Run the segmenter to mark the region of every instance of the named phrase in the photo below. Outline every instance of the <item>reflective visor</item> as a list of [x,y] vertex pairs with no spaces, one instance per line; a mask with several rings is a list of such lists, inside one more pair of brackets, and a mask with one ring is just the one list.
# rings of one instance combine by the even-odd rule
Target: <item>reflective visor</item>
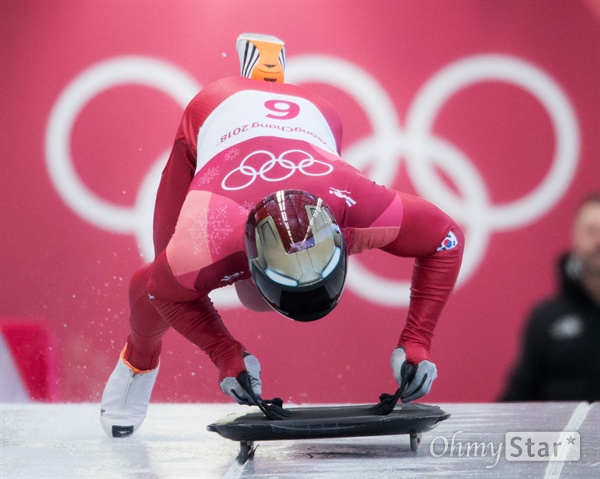
[[333,310],[340,300],[345,280],[346,270],[346,262],[345,255],[342,255],[340,260],[336,265],[333,271],[324,279],[309,286],[286,286],[275,282],[252,262],[250,267],[253,279],[259,290],[265,299],[276,311],[293,320],[305,322],[313,321],[323,317]]
[[250,213],[246,230],[246,247],[253,279],[259,290],[270,305],[282,314],[295,320],[310,321],[324,316],[333,309],[341,297],[346,273],[346,255],[343,237],[330,209],[322,200],[306,192],[297,190],[282,190],[266,197]]

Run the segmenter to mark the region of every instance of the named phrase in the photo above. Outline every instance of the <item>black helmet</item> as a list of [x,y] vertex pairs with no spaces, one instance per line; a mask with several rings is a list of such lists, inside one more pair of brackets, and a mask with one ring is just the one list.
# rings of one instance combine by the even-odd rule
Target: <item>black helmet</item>
[[245,233],[246,248],[251,275],[262,296],[278,312],[296,321],[313,321],[326,315],[336,306],[342,294],[346,273],[346,253],[343,237],[331,211],[322,199],[302,190],[280,190],[266,197],[250,212]]

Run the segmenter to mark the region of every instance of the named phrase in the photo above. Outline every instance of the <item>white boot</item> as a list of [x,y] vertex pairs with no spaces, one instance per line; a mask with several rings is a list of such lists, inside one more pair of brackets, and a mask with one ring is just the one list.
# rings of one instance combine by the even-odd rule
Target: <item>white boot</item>
[[141,371],[134,368],[123,359],[124,348],[117,364],[106,385],[103,393],[100,414],[100,419],[105,432],[112,437],[126,437],[138,430],[145,418],[152,391],[158,372],[159,367],[148,371]]

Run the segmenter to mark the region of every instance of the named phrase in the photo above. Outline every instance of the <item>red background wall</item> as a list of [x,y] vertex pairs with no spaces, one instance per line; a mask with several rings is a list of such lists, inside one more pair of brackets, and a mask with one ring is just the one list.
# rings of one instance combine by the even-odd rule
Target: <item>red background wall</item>
[[[235,43],[238,33],[255,31],[277,35],[287,42],[288,80],[308,85],[327,95],[340,111],[346,127],[344,146],[348,159],[387,185],[414,191],[435,201],[464,225],[467,235],[467,257],[462,279],[439,324],[432,352],[441,374],[426,401],[492,401],[498,396],[517,349],[523,318],[533,303],[554,289],[554,260],[569,244],[570,218],[577,203],[586,192],[600,186],[600,37],[598,1],[364,1],[360,2],[250,1],[171,2],[167,1],[45,1],[5,0],[0,5],[1,237],[0,317],[43,319],[58,351],[60,401],[98,401],[127,333],[127,280],[132,271],[142,263],[139,246],[146,251],[153,176],[170,147],[184,105],[199,88],[223,76],[239,74]],[[252,314],[220,298],[225,323],[262,361],[266,397],[278,396],[296,402],[373,402],[379,393],[395,389],[388,364],[406,313],[403,283],[377,299],[378,280],[408,281],[408,262],[369,252],[353,264],[352,282],[336,312],[316,324],[295,324],[277,316]],[[166,335],[161,374],[153,398],[158,401],[225,401],[217,386],[216,369],[190,344],[172,332]]]

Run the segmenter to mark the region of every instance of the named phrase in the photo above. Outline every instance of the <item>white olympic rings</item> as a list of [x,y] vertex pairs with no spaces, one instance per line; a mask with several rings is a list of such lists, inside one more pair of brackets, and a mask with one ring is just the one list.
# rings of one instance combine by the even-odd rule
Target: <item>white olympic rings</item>
[[[494,231],[522,226],[541,216],[553,207],[565,192],[574,176],[579,156],[579,129],[575,113],[565,93],[545,72],[522,60],[506,55],[477,55],[448,65],[432,77],[417,94],[407,115],[407,127],[402,129],[394,111],[390,106],[393,102],[375,79],[352,64],[325,56],[308,56],[288,64],[286,74],[293,82],[318,81],[333,85],[345,91],[358,101],[365,112],[373,129],[372,135],[350,146],[344,153],[344,159],[362,169],[368,166],[371,177],[389,187],[397,176],[401,157],[406,161],[408,174],[418,193],[439,205],[465,227],[467,235],[467,246],[459,280],[459,285],[471,276],[484,256],[490,234]],[[506,206],[491,205],[485,184],[474,165],[460,150],[442,139],[431,134],[433,122],[443,103],[459,90],[475,83],[485,81],[500,81],[510,83],[532,94],[548,112],[555,132],[556,146],[552,166],[544,181],[533,193]],[[353,257],[347,285],[357,294],[371,301],[391,306],[407,305],[409,300],[409,282],[391,280],[375,275],[362,265],[359,257]],[[438,167],[448,175],[462,195],[463,201],[458,200],[444,183],[434,167]]]
[[[490,235],[494,232],[521,227],[541,217],[557,203],[570,185],[577,167],[579,152],[579,129],[575,113],[566,95],[558,84],[542,70],[523,60],[508,55],[477,55],[449,64],[434,75],[418,92],[408,112],[405,127],[400,124],[391,98],[374,78],[354,64],[326,55],[311,55],[288,59],[285,76],[294,83],[324,83],[339,88],[355,100],[364,111],[372,129],[372,133],[345,148],[344,159],[360,169],[369,169],[370,176],[378,182],[392,187],[402,160],[418,194],[436,203],[461,223],[467,233],[467,245],[459,285],[471,276],[484,256]],[[487,81],[499,81],[515,85],[535,97],[547,111],[555,136],[555,151],[548,173],[537,187],[524,197],[502,205],[492,204],[486,186],[474,163],[454,145],[432,134],[432,127],[437,114],[445,102],[457,92],[473,84]],[[146,57],[118,57],[100,63],[83,72],[66,87],[51,112],[46,133],[46,155],[48,170],[56,189],[68,206],[85,220],[111,231],[135,234],[146,258],[152,255],[151,231],[153,202],[160,171],[168,154],[162,155],[145,179],[134,209],[111,205],[94,195],[77,176],[68,147],[74,121],[87,102],[102,91],[124,83],[136,83],[149,85],[172,96],[183,106],[201,89],[189,75],[172,65]],[[409,299],[409,282],[386,279],[371,272],[357,258],[353,258],[347,284],[354,293],[370,301],[389,306],[406,306]],[[257,177],[269,178],[268,172],[277,165],[289,170],[287,174],[306,171],[312,164],[308,158],[293,166],[291,161],[272,157],[258,170],[243,163],[234,172],[250,177],[250,183]],[[220,306],[235,306],[239,304],[233,292],[226,288],[214,295]],[[460,193],[460,198],[446,186],[439,174],[439,169],[444,172]]]
[[[328,175],[334,170],[333,166],[329,164],[314,158],[308,153],[301,150],[296,149],[283,152],[279,157],[275,157],[271,152],[264,150],[258,150],[248,155],[241,161],[240,165],[229,172],[222,180],[221,187],[225,190],[232,191],[244,189],[250,186],[259,177],[263,180],[269,182],[275,182],[282,181],[290,177],[297,171],[307,176],[315,177]],[[227,181],[236,174],[251,178],[245,183],[235,186],[228,186]],[[266,160],[258,170],[247,163],[257,157],[262,157]],[[277,166],[287,171],[282,175],[272,177],[268,174]],[[305,156],[297,162],[287,159],[286,156],[292,153],[299,153]],[[325,168],[315,170],[314,165],[320,165]]]
[[150,171],[140,189],[135,207],[129,208],[112,204],[99,197],[88,188],[77,174],[70,149],[70,141],[75,121],[87,103],[102,92],[123,84],[136,84],[145,85],[168,94],[184,108],[201,87],[194,79],[185,72],[167,63],[147,57],[123,56],[100,62],[85,70],[72,80],[62,92],[51,111],[46,132],[45,145],[46,160],[49,174],[57,192],[71,209],[85,220],[101,228],[120,233],[131,233],[137,235],[143,256],[147,258],[152,257],[153,251],[152,240],[152,211],[156,189],[160,178],[160,173],[169,155],[169,149]]

